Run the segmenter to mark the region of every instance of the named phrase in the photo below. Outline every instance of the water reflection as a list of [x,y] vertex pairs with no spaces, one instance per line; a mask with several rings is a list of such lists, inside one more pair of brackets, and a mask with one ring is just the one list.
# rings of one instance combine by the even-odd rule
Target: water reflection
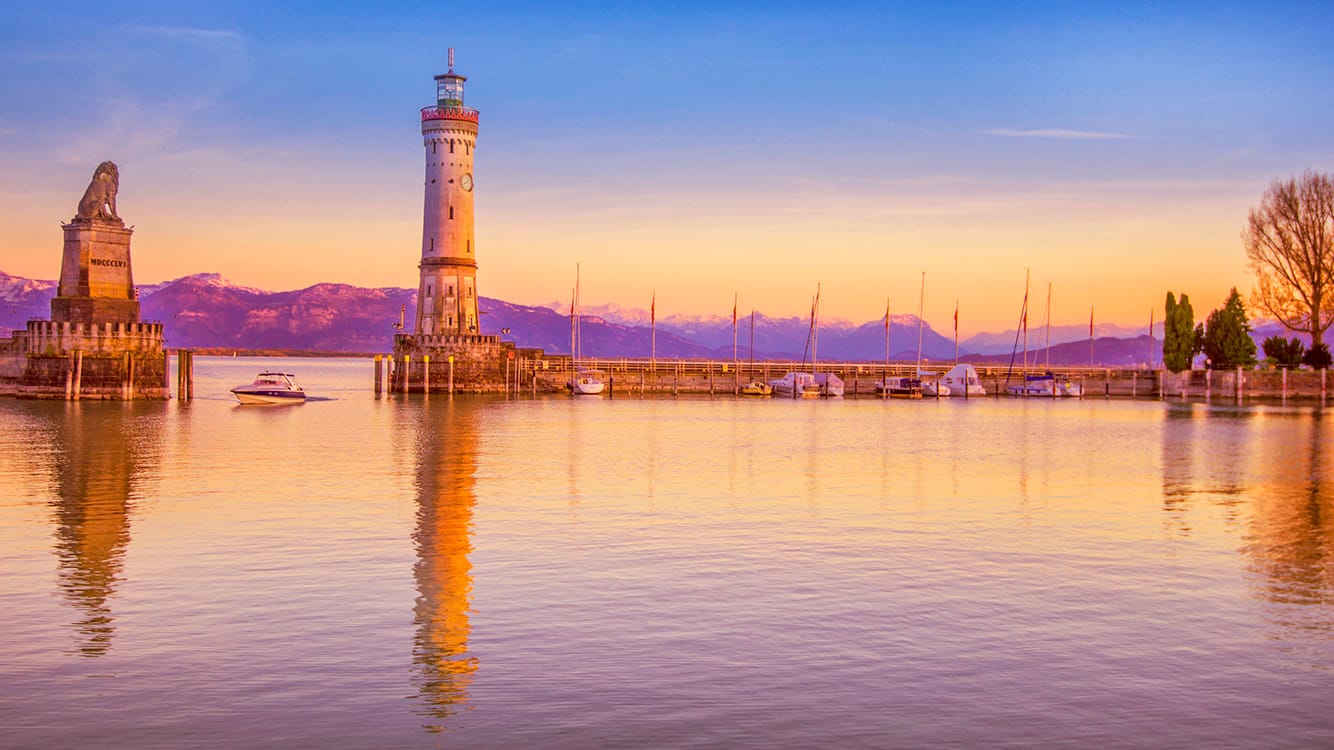
[[1188,537],[1192,530],[1189,516],[1194,498],[1203,498],[1210,504],[1221,509],[1224,520],[1231,524],[1239,519],[1248,485],[1254,473],[1251,466],[1256,427],[1254,410],[1193,404],[1167,406],[1162,429],[1161,452],[1163,509],[1166,515],[1164,525],[1170,537]]
[[427,725],[428,731],[444,731],[446,719],[467,708],[471,683],[479,661],[468,653],[472,588],[470,535],[476,501],[475,497],[480,404],[454,400],[428,399],[403,406],[419,410],[416,435],[417,523],[413,538],[418,559],[414,569],[418,595],[414,609],[416,632],[413,660],[418,671],[419,691],[425,715],[436,721]]
[[77,653],[90,657],[102,656],[112,647],[116,621],[110,603],[123,576],[124,553],[129,544],[134,500],[145,495],[142,485],[155,477],[162,440],[162,404],[77,403],[48,405],[68,412],[58,416],[51,438],[56,497],[53,507],[56,530],[55,551],[59,561],[58,584],[69,603],[79,611],[79,619],[72,625],[78,640]]
[[[1321,604],[1334,600],[1334,497],[1330,487],[1328,459],[1326,455],[1322,411],[1317,409],[1309,416],[1276,415],[1264,445],[1265,484],[1254,493],[1251,528],[1244,549],[1261,575],[1261,594],[1266,600],[1281,604]],[[1330,631],[1332,625],[1313,613],[1314,620],[1293,611],[1284,624]]]

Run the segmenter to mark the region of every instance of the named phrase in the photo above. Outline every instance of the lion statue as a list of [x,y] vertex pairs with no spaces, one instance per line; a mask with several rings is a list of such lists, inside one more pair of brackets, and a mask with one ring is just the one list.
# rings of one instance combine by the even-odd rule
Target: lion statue
[[118,168],[112,161],[103,161],[96,169],[89,185],[79,203],[75,219],[103,219],[120,221],[116,208],[116,197],[118,189]]

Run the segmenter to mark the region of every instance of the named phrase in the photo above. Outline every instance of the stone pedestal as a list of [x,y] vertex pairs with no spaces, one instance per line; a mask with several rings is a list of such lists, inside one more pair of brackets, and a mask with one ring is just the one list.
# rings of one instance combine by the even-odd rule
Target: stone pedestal
[[491,335],[418,335],[398,334],[395,339],[389,382],[390,391],[401,393],[447,393],[452,382],[454,392],[477,393],[504,393],[507,387],[507,360],[515,348],[513,343],[501,341],[500,337]]
[[118,219],[75,219],[64,225],[64,246],[60,279],[56,297],[51,302],[52,319],[57,322],[83,323],[87,324],[122,323],[130,324],[139,322],[139,304],[132,277],[130,243],[132,232]]

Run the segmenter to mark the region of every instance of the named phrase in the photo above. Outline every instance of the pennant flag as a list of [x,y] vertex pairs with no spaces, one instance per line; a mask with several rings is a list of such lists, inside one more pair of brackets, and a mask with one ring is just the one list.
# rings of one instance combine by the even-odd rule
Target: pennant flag
[[734,327],[737,325],[737,296],[734,292],[734,305],[732,318]]
[[954,328],[956,335],[958,331],[958,303],[956,300],[956,308],[954,312]]
[[652,294],[650,312],[651,321],[651,325],[655,325],[655,315],[656,293],[655,289]]
[[888,334],[890,329],[890,301],[887,297],[886,307],[886,311],[884,320],[886,333]]
[[1090,313],[1090,322],[1089,335],[1091,339],[1094,335],[1094,310],[1091,306]]

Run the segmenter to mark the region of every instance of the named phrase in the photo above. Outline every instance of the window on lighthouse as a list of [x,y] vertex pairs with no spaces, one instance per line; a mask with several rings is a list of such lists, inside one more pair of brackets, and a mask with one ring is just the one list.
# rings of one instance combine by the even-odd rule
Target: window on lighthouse
[[448,212],[448,218],[451,220],[455,219],[454,218],[454,208],[450,205]]

